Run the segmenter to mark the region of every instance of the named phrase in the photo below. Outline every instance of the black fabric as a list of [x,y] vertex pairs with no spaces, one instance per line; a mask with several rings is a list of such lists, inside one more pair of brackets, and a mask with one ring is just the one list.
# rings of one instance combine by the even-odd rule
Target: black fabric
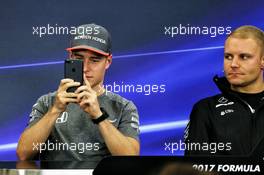
[[264,91],[259,93],[253,94],[245,93],[235,92],[235,91],[233,92],[239,96],[239,97],[245,101],[251,106],[252,106],[253,109],[257,109],[263,99],[264,93]]
[[[210,97],[201,100],[194,105],[190,117],[190,121],[185,131],[185,143],[187,146],[193,143],[198,143],[201,145],[208,145],[203,147],[203,149],[191,149],[187,148],[185,151],[185,155],[249,155],[264,137],[264,103],[263,101],[264,93],[254,94],[243,94],[235,92],[230,89],[230,85],[226,79],[217,77],[214,77],[214,81],[221,92],[220,94]],[[214,148],[215,144],[217,144],[217,149],[204,149],[209,147]]]

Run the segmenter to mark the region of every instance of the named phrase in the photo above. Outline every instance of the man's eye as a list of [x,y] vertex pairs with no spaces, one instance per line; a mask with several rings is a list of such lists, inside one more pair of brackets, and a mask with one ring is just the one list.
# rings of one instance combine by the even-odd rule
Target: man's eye
[[250,58],[252,56],[249,55],[244,54],[240,55],[240,57],[241,59],[246,60]]
[[92,62],[99,62],[99,59],[91,59]]
[[232,60],[233,57],[230,55],[225,55],[224,58],[228,60]]

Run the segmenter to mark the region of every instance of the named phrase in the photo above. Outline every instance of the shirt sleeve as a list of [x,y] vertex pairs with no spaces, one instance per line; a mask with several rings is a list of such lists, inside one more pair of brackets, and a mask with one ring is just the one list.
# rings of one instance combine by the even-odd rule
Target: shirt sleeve
[[47,112],[49,107],[49,100],[48,95],[43,95],[45,96],[41,96],[34,105],[33,104],[32,110],[29,116],[29,120],[27,128],[29,128],[39,121]]
[[118,125],[118,130],[126,136],[131,137],[139,141],[139,132],[140,134],[139,127],[139,117],[138,112],[136,106],[132,103],[134,102],[129,101],[125,106],[123,110],[119,126]]
[[[209,119],[209,112],[210,110],[208,105],[204,100],[203,102],[199,102],[195,104],[193,108],[190,116],[190,120],[184,131],[184,137],[185,145],[201,145],[204,143],[209,143],[210,124]],[[185,155],[206,155],[211,154],[207,151],[203,151],[202,149],[190,150],[190,146],[189,149],[185,149]],[[198,148],[198,147],[199,146],[195,147]]]

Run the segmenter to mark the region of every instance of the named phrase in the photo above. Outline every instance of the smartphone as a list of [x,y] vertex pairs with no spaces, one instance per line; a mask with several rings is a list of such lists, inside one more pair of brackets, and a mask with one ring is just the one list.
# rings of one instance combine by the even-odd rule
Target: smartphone
[[[68,78],[72,79],[76,82],[80,82],[82,86],[83,82],[83,61],[79,59],[66,59],[64,65],[64,78]],[[71,87],[67,89],[67,92],[73,92],[79,87]]]

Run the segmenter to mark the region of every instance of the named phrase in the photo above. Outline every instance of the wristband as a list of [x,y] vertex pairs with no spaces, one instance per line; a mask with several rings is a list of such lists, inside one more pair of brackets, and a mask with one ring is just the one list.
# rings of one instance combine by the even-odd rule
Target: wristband
[[107,118],[108,118],[108,114],[102,109],[104,108],[100,108],[101,112],[102,110],[102,115],[99,117],[95,119],[92,119],[92,120],[94,124],[98,124],[103,121]]

